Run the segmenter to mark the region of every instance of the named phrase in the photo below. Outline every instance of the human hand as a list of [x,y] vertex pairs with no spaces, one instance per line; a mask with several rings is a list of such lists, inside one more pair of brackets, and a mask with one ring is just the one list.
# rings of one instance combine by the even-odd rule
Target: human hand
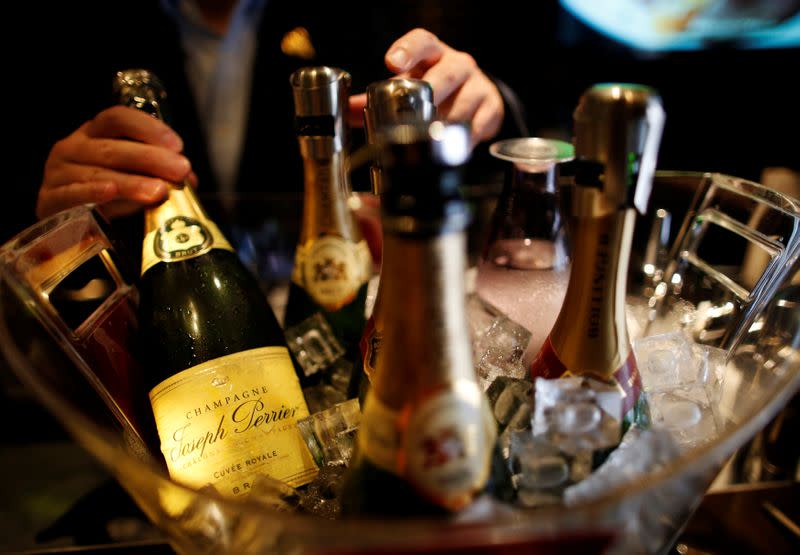
[[[493,138],[500,129],[504,116],[503,98],[495,85],[481,70],[473,58],[467,53],[455,50],[439,40],[434,34],[420,27],[409,32],[393,43],[386,53],[385,62],[389,70],[401,77],[422,79],[431,84],[439,117],[451,121],[465,121],[470,123],[473,144]],[[360,94],[350,97],[350,121],[352,125],[363,126],[363,109],[366,104],[366,94]]]
[[168,125],[146,113],[131,107],[115,106],[102,111],[65,138],[54,144],[45,164],[43,181],[38,194],[36,213],[40,219],[62,210],[86,203],[96,203],[107,217],[111,218],[132,213],[146,205],[162,201],[167,195],[167,182],[177,182],[187,179],[196,186],[196,177],[187,158],[181,154],[183,146],[182,140]]

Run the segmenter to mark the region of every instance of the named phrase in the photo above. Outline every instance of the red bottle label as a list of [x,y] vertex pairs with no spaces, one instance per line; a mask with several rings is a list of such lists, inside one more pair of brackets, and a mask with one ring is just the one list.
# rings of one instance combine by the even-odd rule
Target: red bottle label
[[380,344],[380,337],[375,327],[374,317],[370,317],[367,321],[359,345],[361,356],[363,372],[371,382],[378,351]]

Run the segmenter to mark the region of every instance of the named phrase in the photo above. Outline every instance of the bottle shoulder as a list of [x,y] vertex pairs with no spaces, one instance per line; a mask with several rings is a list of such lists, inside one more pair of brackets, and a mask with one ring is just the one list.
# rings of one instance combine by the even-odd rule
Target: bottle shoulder
[[167,372],[176,372],[211,359],[249,349],[267,346],[286,346],[285,336],[257,281],[233,254],[225,251],[213,252],[191,259],[156,265],[145,273],[140,283],[139,324],[144,342],[142,346],[147,357],[168,367]]

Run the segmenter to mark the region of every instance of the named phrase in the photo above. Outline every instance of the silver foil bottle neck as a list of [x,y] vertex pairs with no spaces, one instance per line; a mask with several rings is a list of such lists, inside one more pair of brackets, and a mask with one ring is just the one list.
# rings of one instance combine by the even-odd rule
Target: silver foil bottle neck
[[420,79],[394,78],[372,83],[367,88],[367,99],[364,111],[364,119],[369,141],[383,125],[432,121],[436,114],[436,108],[433,102],[433,89],[429,83]]
[[338,68],[325,66],[310,66],[301,68],[291,74],[290,81],[293,91],[295,110],[295,130],[304,155],[311,154],[319,154],[323,155],[327,152],[338,152],[345,149],[347,142],[347,134],[346,117],[351,81],[350,73]]
[[591,87],[583,94],[573,115],[575,155],[579,162],[593,162],[602,167],[600,187],[609,202],[619,207],[635,207],[641,214],[646,212],[650,194],[665,117],[660,96],[654,89],[640,84],[616,83],[601,83]]
[[136,108],[151,114],[160,119],[165,120],[164,103],[167,97],[165,88],[158,77],[148,70],[136,68],[118,71],[113,79],[112,90],[115,100],[119,104]]
[[[367,142],[375,145],[381,129],[390,126],[405,124],[413,125],[433,121],[436,116],[436,107],[433,101],[433,90],[431,85],[425,80],[405,78],[393,78],[371,83],[367,88],[367,99],[364,111],[364,119]],[[384,188],[382,174],[382,170],[378,161],[374,161],[370,169],[370,175],[374,194],[380,194]]]

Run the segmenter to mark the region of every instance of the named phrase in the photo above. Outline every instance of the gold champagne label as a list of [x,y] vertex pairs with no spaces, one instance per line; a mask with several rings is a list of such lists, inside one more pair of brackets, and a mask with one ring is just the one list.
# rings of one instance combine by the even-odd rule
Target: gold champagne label
[[486,406],[477,384],[467,380],[460,380],[429,397],[409,411],[395,411],[385,405],[374,395],[369,395],[365,404],[359,436],[359,447],[371,462],[382,469],[403,477],[428,499],[451,510],[458,510],[467,505],[486,482],[489,476],[491,445],[495,436],[486,417]]
[[550,341],[562,365],[570,371],[593,375],[601,379],[610,380],[617,369],[624,363],[630,349],[625,311],[626,279],[636,212],[632,210],[624,210],[602,218],[573,218],[569,220],[571,237],[575,246],[569,284],[559,315],[550,333]]
[[296,425],[296,421],[308,415],[308,409],[286,347],[264,347],[221,357],[185,370],[167,379],[151,390],[150,398],[161,443],[161,447],[171,478],[198,489],[209,484],[222,494],[232,496],[246,494],[260,475],[265,475],[296,487],[310,482],[318,471]]
[[183,260],[204,254],[213,248],[222,249],[230,251],[234,250],[214,223],[209,220],[202,220],[181,215],[176,215],[166,220],[163,224],[147,233],[143,241],[142,260],[142,274],[159,262],[169,262]]
[[296,250],[292,281],[305,290],[314,301],[328,311],[334,311],[346,305],[355,298],[360,287],[369,279],[371,272],[371,256],[366,241],[362,240],[355,243],[336,235],[329,235],[299,245]]

